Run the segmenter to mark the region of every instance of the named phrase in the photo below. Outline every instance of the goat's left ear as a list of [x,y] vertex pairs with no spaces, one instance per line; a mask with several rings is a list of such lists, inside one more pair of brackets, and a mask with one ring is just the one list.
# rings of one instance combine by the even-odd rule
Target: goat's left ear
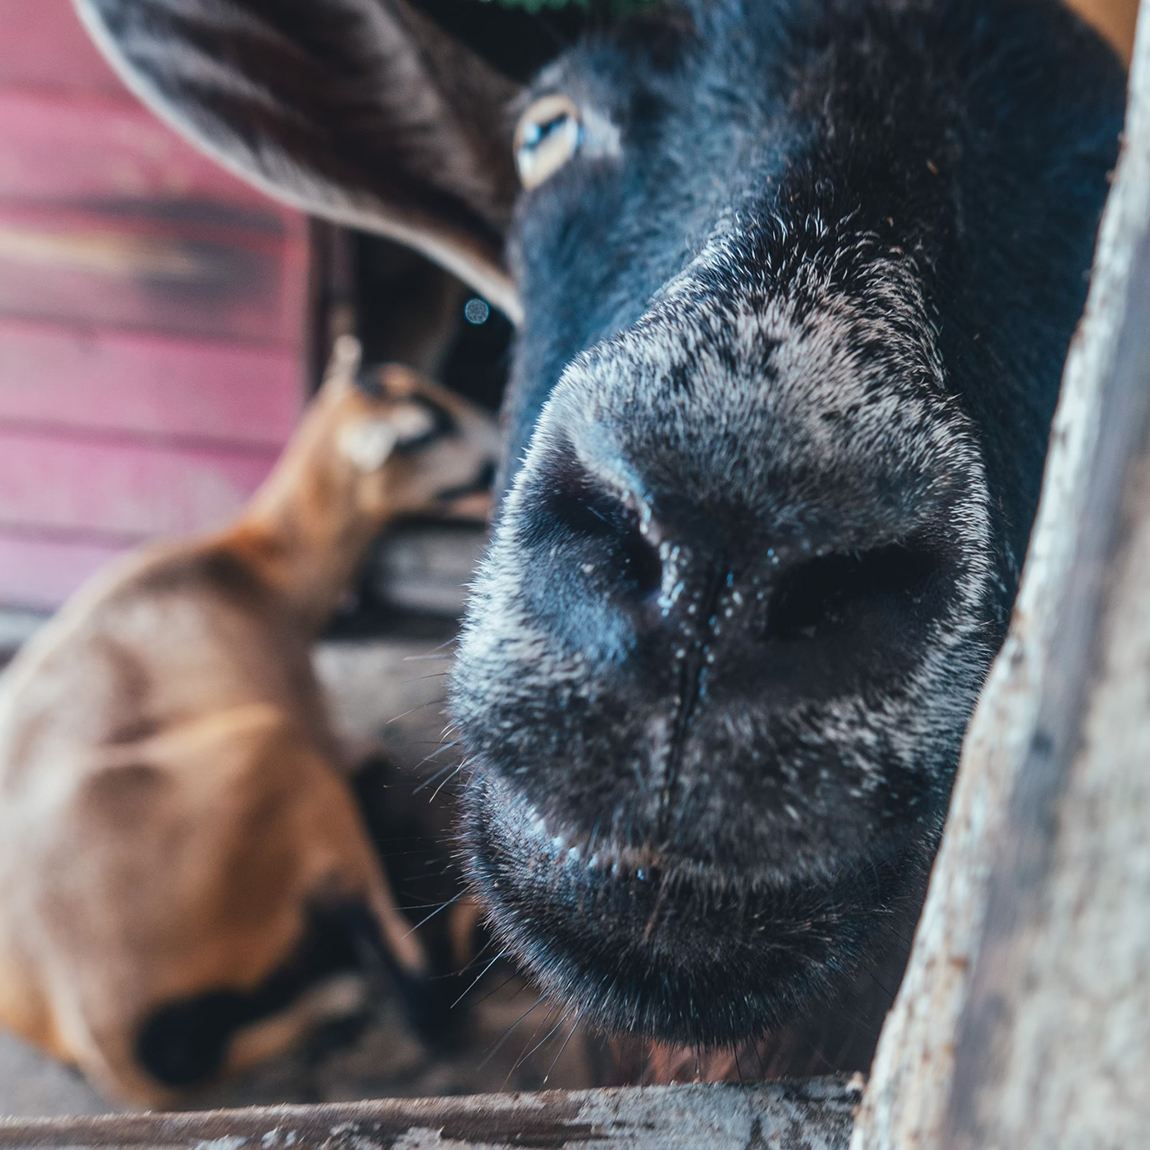
[[502,260],[503,239],[518,186],[511,151],[513,125],[508,116],[517,88],[402,0],[74,0],[82,19],[117,71],[139,97],[192,142],[233,171],[275,197],[315,215],[386,235],[429,255],[517,320],[520,306]]

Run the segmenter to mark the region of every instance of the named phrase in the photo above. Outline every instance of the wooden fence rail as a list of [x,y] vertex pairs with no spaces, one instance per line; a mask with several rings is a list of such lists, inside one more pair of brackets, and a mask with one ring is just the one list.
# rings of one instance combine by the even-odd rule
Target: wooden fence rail
[[68,1148],[72,1150],[155,1148],[162,1150],[418,1150],[498,1150],[515,1147],[555,1150],[769,1150],[846,1150],[859,1092],[843,1080],[834,1078],[747,1086],[683,1086],[371,1102],[314,1106],[291,1106],[197,1113],[0,1122],[0,1148]]

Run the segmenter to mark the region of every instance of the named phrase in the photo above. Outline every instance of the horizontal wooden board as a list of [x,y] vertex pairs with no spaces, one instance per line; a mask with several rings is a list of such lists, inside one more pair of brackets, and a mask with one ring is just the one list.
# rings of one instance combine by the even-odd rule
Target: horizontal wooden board
[[187,218],[230,223],[268,234],[304,233],[303,215],[275,203],[195,150],[132,97],[80,96],[71,93],[0,88],[0,200],[19,202],[65,201],[76,204],[99,204],[105,212],[119,205],[124,213],[144,213],[178,220]]
[[94,539],[67,539],[34,533],[14,532],[0,528],[0,606],[51,610],[56,608],[92,574],[124,549],[124,543]]
[[53,608],[101,563],[139,538],[206,529],[233,514],[269,469],[297,418],[306,391],[310,241],[307,218],[268,199],[197,152],[144,108],[119,81],[87,36],[68,0],[0,0],[0,602]]
[[0,318],[0,425],[22,422],[65,428],[131,432],[144,436],[227,441],[277,449],[286,441],[302,405],[304,388],[302,356],[292,349],[248,346],[158,335],[25,322]]
[[97,209],[19,208],[0,203],[0,315],[274,343],[299,348],[304,340],[307,247],[304,243],[191,220],[165,221]]
[[122,437],[36,432],[0,428],[0,527],[38,527],[76,532],[114,533],[128,539],[153,535],[195,531],[224,522],[242,505],[269,471],[276,457],[275,451],[231,450],[210,447],[186,448],[153,445]]
[[402,1147],[452,1147],[456,1150],[504,1150],[511,1146],[577,1150],[752,1150],[847,1150],[858,1091],[838,1078],[747,1085],[692,1085],[422,1099],[403,1099],[310,1106],[286,1106],[188,1114],[147,1114],[0,1123],[0,1147],[119,1148],[187,1149],[292,1146],[333,1150],[398,1150]]

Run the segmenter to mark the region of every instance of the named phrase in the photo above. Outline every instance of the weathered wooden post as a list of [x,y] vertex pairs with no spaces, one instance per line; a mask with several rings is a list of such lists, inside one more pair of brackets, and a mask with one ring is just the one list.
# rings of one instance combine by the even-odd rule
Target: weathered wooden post
[[1144,5],[1132,69],[1124,149],[1103,222],[1087,310],[1067,364],[1040,510],[1011,631],[969,730],[946,833],[904,983],[887,1023],[851,1144],[852,1150],[924,1150],[928,1148],[1133,1147],[1150,1139],[1150,1092],[1144,1077],[1150,1062],[1150,272],[1150,22]]

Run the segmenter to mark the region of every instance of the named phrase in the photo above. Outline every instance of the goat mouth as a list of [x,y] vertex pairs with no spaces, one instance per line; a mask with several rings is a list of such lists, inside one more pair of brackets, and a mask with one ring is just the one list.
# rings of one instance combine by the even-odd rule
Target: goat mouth
[[546,993],[569,1005],[586,1023],[610,1034],[631,1034],[682,1045],[729,1046],[779,1028],[834,997],[856,974],[883,922],[918,874],[917,852],[908,850],[824,874],[744,872],[672,856],[653,847],[594,844],[556,831],[525,798],[509,793],[507,786],[477,778],[469,786],[465,828],[471,876],[496,932]]

